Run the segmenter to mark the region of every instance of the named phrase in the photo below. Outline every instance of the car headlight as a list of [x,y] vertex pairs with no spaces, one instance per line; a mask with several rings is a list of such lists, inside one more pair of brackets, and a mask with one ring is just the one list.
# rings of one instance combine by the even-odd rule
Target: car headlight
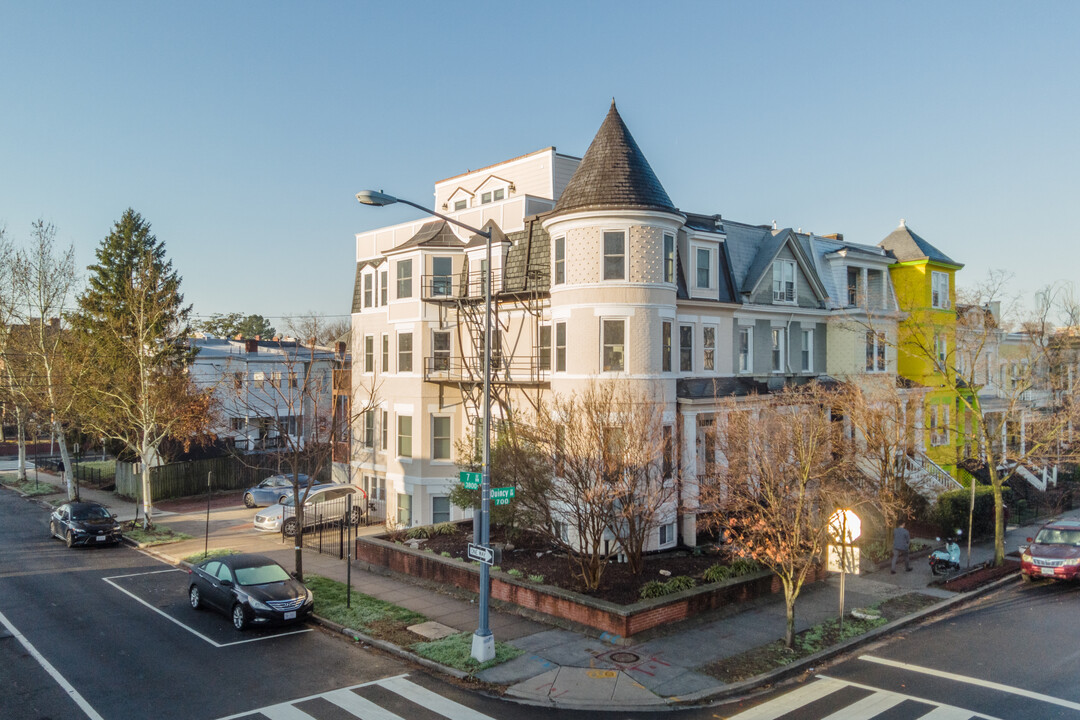
[[1080,565],[1080,557],[1075,558],[1071,558],[1067,559],[1063,562],[1063,565],[1068,566],[1075,566]]
[[272,609],[264,603],[253,598],[249,598],[248,600],[250,605],[253,609],[265,611],[269,611]]
[[1022,554],[1021,558],[1023,562],[1027,562],[1028,563],[1032,562],[1032,557],[1029,552],[1028,554],[1026,552]]
[[309,603],[313,601],[313,594],[311,590],[306,588],[305,587],[306,597],[305,604]]

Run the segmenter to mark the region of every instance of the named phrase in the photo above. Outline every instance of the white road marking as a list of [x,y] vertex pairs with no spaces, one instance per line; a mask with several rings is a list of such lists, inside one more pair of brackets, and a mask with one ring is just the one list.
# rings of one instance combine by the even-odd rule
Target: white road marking
[[[876,692],[865,697],[841,710],[831,714],[822,720],[870,720],[879,714],[903,702],[908,698],[894,693]],[[970,718],[971,714],[969,712],[964,718]]]
[[452,720],[491,720],[488,716],[444,697],[428,689],[413,683],[404,677],[396,677],[382,682],[383,686],[399,695]]
[[807,683],[795,690],[762,705],[757,706],[733,717],[732,720],[770,720],[826,696],[843,687],[844,683],[836,681],[830,678],[822,678],[813,682]]
[[312,716],[294,707],[290,704],[281,704],[261,709],[259,712],[271,720],[315,720]]
[[143,575],[182,571],[175,568],[170,570],[154,571],[102,578],[107,583],[128,596],[182,628],[217,648],[223,648],[238,645],[274,639],[290,635],[311,632],[311,629],[304,629],[288,632],[275,634],[270,636],[258,638],[252,638],[225,643],[219,643],[204,635],[180,621],[115,583],[114,579],[128,578]]
[[[973,717],[982,720],[1002,720],[993,716],[968,710],[920,697],[893,692],[869,685],[843,680],[836,680],[832,678],[828,678],[846,685],[863,689],[882,694],[896,696],[905,700],[912,700],[924,704],[935,706],[935,710],[919,719],[922,720],[927,717],[933,717],[937,720],[942,720],[956,718],[962,718],[966,720]],[[820,679],[828,676],[819,675]],[[940,715],[933,715],[940,711]]]
[[348,688],[327,693],[321,697],[357,717],[367,720],[404,720],[397,715],[358,695]]
[[[970,720],[973,716],[971,712],[954,707],[940,706],[929,713],[919,718],[919,720]],[[975,717],[983,717],[980,714]]]
[[[295,699],[283,704],[296,704],[319,698],[327,697],[339,693],[351,691],[356,689],[373,685],[379,685],[384,683],[397,677],[406,677],[403,675],[372,681],[358,684],[326,693],[321,693]],[[262,712],[261,708],[246,711],[218,719],[221,720],[236,720],[250,716]]]
[[0,612],[0,622],[23,646],[27,651],[61,687],[90,720],[104,720],[82,696],[36,649],[10,622],[4,615]]
[[1080,711],[1080,703],[1070,701],[1012,686],[962,675],[873,656],[865,655],[859,659],[867,661],[906,670],[935,677],[992,689]]

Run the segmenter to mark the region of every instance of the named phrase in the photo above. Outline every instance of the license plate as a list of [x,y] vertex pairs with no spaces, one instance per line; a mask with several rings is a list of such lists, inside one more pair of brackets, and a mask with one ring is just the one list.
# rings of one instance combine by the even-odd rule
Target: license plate
[[1054,575],[1055,569],[1051,567],[1040,567],[1041,574],[1046,575]]
[[101,542],[107,541],[107,537],[104,535],[99,535],[96,537],[96,541]]
[[286,620],[295,619],[296,617],[296,611],[289,611],[284,613],[284,619]]

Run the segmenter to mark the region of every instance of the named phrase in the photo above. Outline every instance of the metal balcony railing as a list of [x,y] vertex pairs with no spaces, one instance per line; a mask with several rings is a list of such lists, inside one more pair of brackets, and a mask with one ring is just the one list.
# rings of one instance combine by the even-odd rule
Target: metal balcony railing
[[[452,358],[439,356],[425,358],[424,369],[424,380],[436,382],[483,382],[484,366],[483,358]],[[540,368],[538,358],[508,359],[500,355],[492,357],[492,381],[507,383],[529,383],[548,382],[550,370]]]

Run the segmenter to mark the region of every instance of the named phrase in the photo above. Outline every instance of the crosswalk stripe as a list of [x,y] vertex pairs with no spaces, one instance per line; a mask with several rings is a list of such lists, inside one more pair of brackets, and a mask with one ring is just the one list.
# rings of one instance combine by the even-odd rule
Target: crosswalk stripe
[[271,720],[315,720],[312,716],[287,703],[271,706],[257,711]]
[[871,720],[877,715],[903,702],[907,698],[893,693],[875,693],[861,699],[845,708],[831,714],[822,720]]
[[959,708],[941,705],[919,719],[922,720],[969,720],[977,715]]
[[360,696],[348,689],[343,689],[323,694],[323,698],[352,714],[364,720],[403,720],[399,716]]
[[839,689],[843,684],[831,679],[819,679],[811,683],[807,683],[795,690],[764,704],[748,710],[735,716],[730,720],[770,720],[792,710],[798,709]]
[[403,677],[395,677],[379,684],[403,697],[446,717],[452,720],[492,720],[490,717],[461,704],[455,702],[410,681]]

